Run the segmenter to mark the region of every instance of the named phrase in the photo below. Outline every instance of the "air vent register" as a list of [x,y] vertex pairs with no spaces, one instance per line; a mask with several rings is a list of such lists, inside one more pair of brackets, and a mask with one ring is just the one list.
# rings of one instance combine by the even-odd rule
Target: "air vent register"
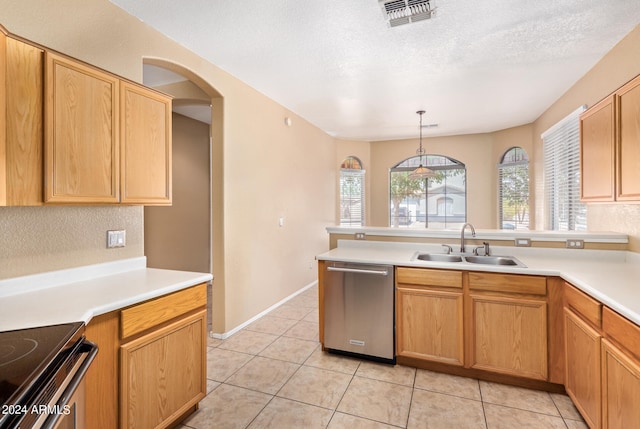
[[388,22],[390,27],[393,27],[410,23],[429,19],[435,15],[436,8],[431,5],[432,0],[379,0],[379,3]]

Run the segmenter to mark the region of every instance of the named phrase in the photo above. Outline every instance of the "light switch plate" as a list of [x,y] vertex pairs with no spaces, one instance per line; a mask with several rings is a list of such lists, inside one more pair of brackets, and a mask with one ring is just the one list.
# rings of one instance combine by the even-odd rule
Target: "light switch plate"
[[515,241],[515,246],[518,247],[531,247],[531,239],[529,238],[516,238]]
[[112,248],[125,247],[126,243],[126,230],[108,230],[107,233],[107,248]]

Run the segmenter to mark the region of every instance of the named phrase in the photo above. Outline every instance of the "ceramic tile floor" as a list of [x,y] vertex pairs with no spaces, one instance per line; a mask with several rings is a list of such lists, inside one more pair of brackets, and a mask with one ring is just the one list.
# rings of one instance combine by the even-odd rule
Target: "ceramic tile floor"
[[300,294],[226,340],[209,339],[208,358],[208,395],[201,401],[199,410],[182,423],[181,429],[272,428],[284,429],[341,428],[485,428],[492,429],[509,428],[587,428],[568,396],[531,390],[431,372],[398,365],[394,366],[328,354],[321,351],[318,341],[317,287]]

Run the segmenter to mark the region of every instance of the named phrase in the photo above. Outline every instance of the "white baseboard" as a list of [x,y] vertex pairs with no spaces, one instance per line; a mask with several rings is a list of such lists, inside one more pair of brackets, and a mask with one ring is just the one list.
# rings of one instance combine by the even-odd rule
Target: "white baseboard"
[[276,308],[282,305],[298,295],[317,285],[319,281],[315,280],[277,303],[273,305],[257,315],[245,322],[231,330],[227,332],[223,333],[218,333],[210,332],[209,335],[212,338],[219,339],[223,340],[228,338],[234,334],[262,317]]

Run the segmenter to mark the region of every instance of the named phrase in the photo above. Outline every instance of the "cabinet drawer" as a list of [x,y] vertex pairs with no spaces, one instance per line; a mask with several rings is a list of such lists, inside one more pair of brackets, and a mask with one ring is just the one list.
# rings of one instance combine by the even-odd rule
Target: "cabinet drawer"
[[528,294],[546,296],[546,277],[533,276],[486,273],[476,272],[471,272],[469,275],[469,288],[475,290],[481,290],[494,292],[511,293]]
[[438,270],[433,269],[415,268],[400,267],[397,268],[396,277],[397,283],[431,286],[454,288],[462,288],[462,272],[458,271]]
[[640,359],[640,343],[637,338],[640,338],[640,327],[607,307],[603,305],[602,316],[602,325],[605,336],[614,340],[621,346],[633,354],[638,359]]
[[597,301],[580,291],[576,288],[565,282],[564,302],[566,307],[570,308],[577,313],[587,321],[596,327],[601,328],[602,324],[602,305]]
[[121,315],[121,338],[126,338],[179,316],[188,312],[206,305],[206,284],[202,284],[167,295],[122,310]]

